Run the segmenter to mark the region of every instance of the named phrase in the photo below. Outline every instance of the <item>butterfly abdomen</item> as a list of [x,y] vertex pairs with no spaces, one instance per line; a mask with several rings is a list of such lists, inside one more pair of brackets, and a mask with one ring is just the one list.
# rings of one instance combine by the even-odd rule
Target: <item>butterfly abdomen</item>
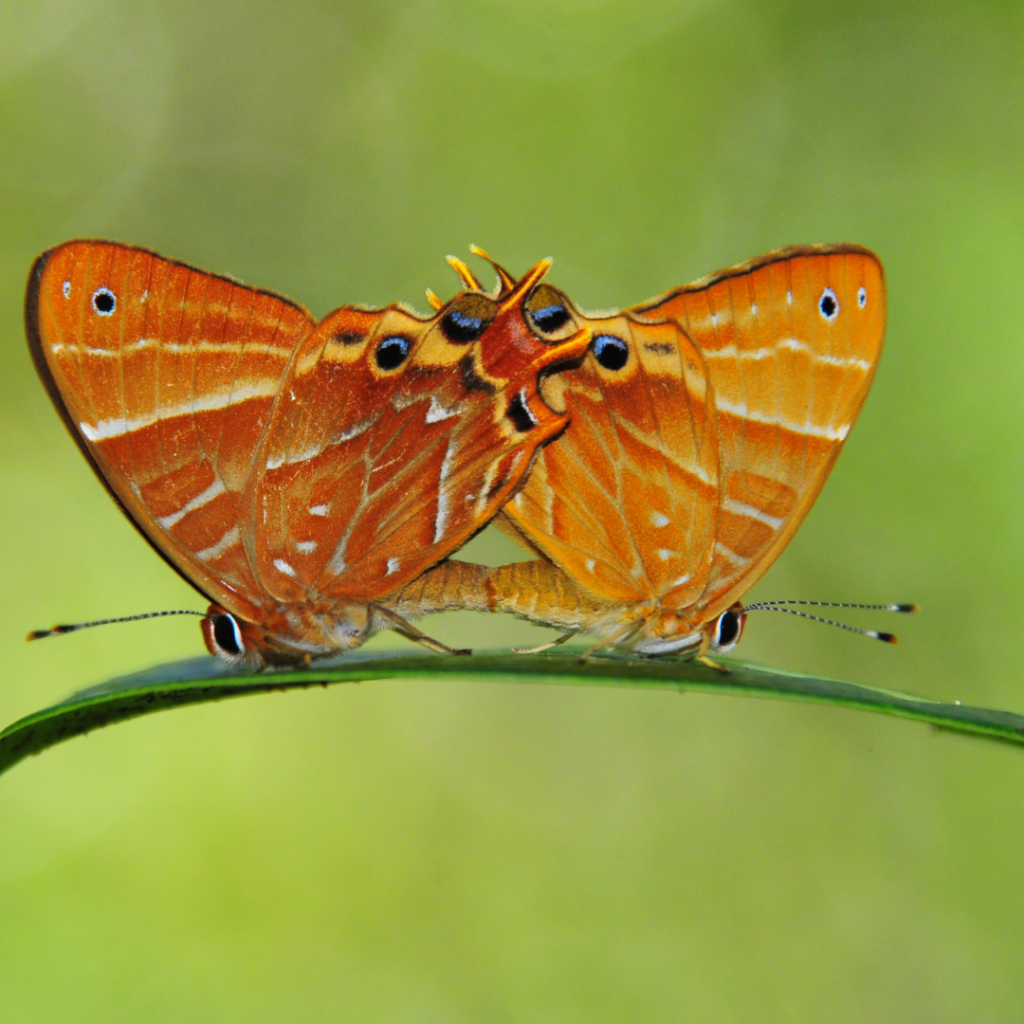
[[538,560],[493,567],[453,560],[442,563],[424,574],[386,603],[388,608],[407,618],[453,609],[510,613],[538,624],[567,629],[583,629],[608,610],[608,606],[590,597],[565,573],[552,563]]

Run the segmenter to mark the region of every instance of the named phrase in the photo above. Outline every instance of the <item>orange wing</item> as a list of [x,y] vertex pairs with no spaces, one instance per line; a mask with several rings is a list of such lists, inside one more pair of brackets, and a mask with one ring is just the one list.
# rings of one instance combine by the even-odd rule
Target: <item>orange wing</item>
[[[679,289],[612,318],[576,317],[593,328],[594,348],[582,369],[561,374],[572,422],[562,437],[543,451],[528,482],[503,512],[518,533],[595,595],[613,603],[656,599],[669,608],[697,607],[702,623],[732,605],[774,561],[812,505],[864,400],[880,356],[885,318],[885,291],[881,264],[869,251],[853,246],[812,246],[780,250]],[[610,341],[601,366],[602,336],[625,342],[620,356]]]
[[61,416],[106,487],[147,539],[186,579],[223,607],[251,620],[262,597],[238,538],[242,496],[252,474],[254,457],[297,345],[316,325],[306,310],[278,296],[162,258],[146,250],[105,242],[69,242],[41,255],[32,269],[26,301],[26,324],[34,362]]
[[651,319],[671,318],[687,332],[704,354],[715,395],[720,447],[721,497],[713,562],[707,588],[700,602],[708,620],[729,607],[763,575],[799,527],[821,489],[864,402],[881,356],[886,316],[885,282],[881,262],[869,250],[853,245],[821,245],[781,249],[672,292],[637,309],[637,314]]
[[647,324],[627,314],[601,319],[585,318],[594,336],[593,349],[582,366],[559,375],[571,424],[562,437],[542,451],[527,483],[504,510],[522,535],[590,591],[609,600],[633,603],[659,599],[670,593],[683,605],[691,604],[703,591],[711,565],[711,552],[715,534],[719,467],[713,399],[700,352],[674,323]]
[[[398,589],[462,545],[498,511],[527,472],[535,450],[565,426],[565,416],[552,411],[537,394],[538,375],[552,365],[584,356],[590,340],[586,328],[568,337],[545,339],[532,332],[522,312],[522,301],[548,266],[535,267],[511,292],[497,298],[466,291],[427,322],[396,307],[375,314],[345,307],[325,319],[302,345],[259,457],[264,469],[256,480],[251,506],[259,518],[254,562],[265,589],[279,602],[372,601]],[[379,358],[390,346],[407,346],[399,366]],[[487,322],[483,332],[465,329],[471,322]],[[453,315],[462,328],[452,329]]]

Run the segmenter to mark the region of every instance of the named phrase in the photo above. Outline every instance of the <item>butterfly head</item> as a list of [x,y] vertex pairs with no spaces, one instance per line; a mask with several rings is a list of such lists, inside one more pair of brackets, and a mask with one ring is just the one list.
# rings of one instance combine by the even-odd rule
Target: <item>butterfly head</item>
[[697,627],[689,615],[676,611],[638,608],[641,615],[638,625],[625,646],[637,653],[650,656],[667,655],[694,655],[708,652],[716,654],[725,653],[733,649],[741,639],[747,617],[742,606],[738,603]]
[[262,653],[265,640],[265,631],[255,624],[242,619],[216,604],[211,604],[201,623],[202,634],[208,651],[232,667],[258,669],[266,663]]
[[717,654],[731,651],[739,642],[742,637],[747,617],[742,605],[738,602],[731,607],[722,612],[714,619],[704,625],[703,629],[708,642],[710,651]]

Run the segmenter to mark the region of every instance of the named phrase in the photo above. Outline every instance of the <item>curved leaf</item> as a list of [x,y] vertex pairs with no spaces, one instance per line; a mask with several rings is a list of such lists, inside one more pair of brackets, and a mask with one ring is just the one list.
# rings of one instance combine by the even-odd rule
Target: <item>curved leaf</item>
[[326,668],[316,667],[300,671],[230,674],[214,658],[201,658],[164,665],[82,690],[60,702],[17,721],[0,733],[0,773],[21,760],[70,738],[113,723],[175,707],[233,697],[319,685],[390,678],[450,678],[462,680],[576,684],[601,684],[733,694],[824,703],[903,717],[947,729],[1024,745],[1024,715],[938,702],[869,687],[722,659],[729,672],[719,672],[693,661],[604,658],[580,664],[577,651],[564,650],[542,655],[484,653],[463,657],[356,651]]

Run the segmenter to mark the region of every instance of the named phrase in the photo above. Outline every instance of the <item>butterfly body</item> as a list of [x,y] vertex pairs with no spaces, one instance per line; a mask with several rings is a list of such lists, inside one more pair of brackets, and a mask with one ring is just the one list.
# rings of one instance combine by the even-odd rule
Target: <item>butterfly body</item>
[[[589,316],[552,288],[574,328],[588,327],[594,340],[586,360],[547,382],[571,419],[565,433],[539,453],[530,477],[495,522],[543,558],[540,570],[513,566],[481,570],[466,586],[475,585],[474,606],[511,611],[539,624],[591,635],[603,646],[645,654],[699,654],[732,646],[743,629],[741,598],[777,558],[816,498],[864,401],[881,353],[885,319],[884,276],[876,256],[857,245],[792,247],[731,268],[617,314]],[[440,590],[448,566],[434,569]],[[429,589],[431,574],[413,586]]]
[[117,243],[82,241],[62,245],[38,258],[26,295],[26,325],[35,364],[68,428],[114,498],[164,558],[214,604],[202,628],[211,651],[251,665],[300,662],[356,646],[385,626],[425,640],[379,603],[464,543],[498,511],[526,475],[535,452],[567,423],[541,399],[537,380],[554,366],[582,356],[590,342],[586,328],[549,339],[526,318],[524,304],[549,265],[543,263],[497,295],[467,289],[428,318],[394,305],[381,310],[344,306],[317,323],[304,309],[278,296]]

